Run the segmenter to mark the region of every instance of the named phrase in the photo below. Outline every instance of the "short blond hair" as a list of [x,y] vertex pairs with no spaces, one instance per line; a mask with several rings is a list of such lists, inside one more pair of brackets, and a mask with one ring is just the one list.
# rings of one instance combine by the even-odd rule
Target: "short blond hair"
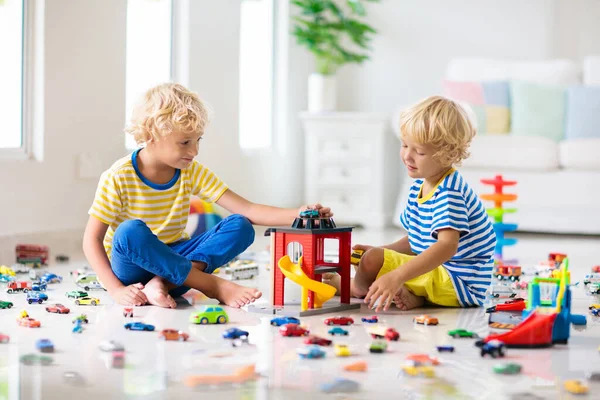
[[209,112],[208,108],[198,95],[179,84],[173,83],[164,83],[151,88],[142,96],[134,108],[130,122],[124,132],[132,135],[137,144],[147,143],[151,139],[159,139],[168,135],[176,130],[189,134],[194,133],[203,133],[209,119]]
[[445,166],[458,165],[469,156],[468,148],[476,132],[464,108],[450,99],[440,96],[431,96],[402,112],[400,118],[400,138],[407,137],[420,144],[433,145],[437,150],[433,157]]

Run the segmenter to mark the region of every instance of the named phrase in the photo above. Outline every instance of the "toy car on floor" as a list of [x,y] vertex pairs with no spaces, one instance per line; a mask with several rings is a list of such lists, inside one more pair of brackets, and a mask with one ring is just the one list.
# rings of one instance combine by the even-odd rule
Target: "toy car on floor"
[[12,308],[13,304],[12,302],[5,301],[1,301],[0,299],[0,309],[8,309]]
[[66,292],[66,297],[71,298],[76,298],[74,299],[85,297],[89,296],[88,295],[88,293],[84,291],[73,290],[73,291]]
[[377,323],[378,321],[378,317],[376,316],[372,316],[370,317],[362,317],[361,320],[362,322],[367,323]]
[[366,372],[368,368],[368,364],[364,361],[358,361],[356,362],[344,365],[344,367],[343,367],[345,371],[354,372]]
[[186,341],[189,339],[189,335],[186,333],[180,330],[172,329],[163,329],[159,334],[159,339],[173,341]]
[[354,323],[354,319],[347,317],[340,316],[336,317],[326,318],[324,321],[325,324],[330,326],[335,325],[350,325]]
[[279,331],[282,336],[293,336],[297,337],[302,336],[307,336],[309,333],[309,331],[301,326],[297,324],[287,324],[280,327],[279,326]]
[[48,300],[48,296],[44,293],[40,292],[29,291],[27,294],[26,298],[28,303],[30,304],[35,303],[42,304],[43,302]]
[[82,323],[86,323],[87,324],[89,322],[86,314],[80,314],[80,315],[74,318],[72,322],[75,323],[78,321]]
[[448,331],[448,335],[453,337],[456,338],[476,338],[480,337],[475,333],[464,329],[456,329],[454,330]]
[[53,273],[48,272],[44,274],[40,279],[42,282],[51,283],[58,283],[62,282],[62,277],[57,275]]
[[325,356],[326,353],[319,347],[321,346],[312,345],[310,346],[306,346],[302,348],[298,348],[297,350],[297,354],[298,354],[300,358],[304,358],[313,359],[326,357]]
[[375,341],[370,344],[369,351],[372,353],[384,353],[387,349],[387,343],[384,341],[378,340],[380,341]]
[[99,348],[100,350],[105,352],[120,351],[124,351],[125,349],[123,345],[123,344],[114,340],[105,340],[100,343]]
[[15,276],[15,271],[11,268],[5,265],[0,265],[0,274],[2,275]]
[[432,357],[426,354],[411,354],[406,357],[406,360],[411,361],[415,366],[422,365],[439,365],[440,363],[439,359],[435,357]]
[[199,311],[191,314],[189,318],[189,323],[202,324],[222,324],[227,323],[229,319],[227,313],[222,307],[218,306],[214,306],[205,306],[201,307]]
[[[600,304],[596,303],[592,304],[587,308],[590,310],[594,309],[595,308],[600,309]],[[1,306],[0,308],[2,308]]]
[[76,299],[74,303],[77,305],[89,305],[96,306],[100,303],[100,299],[98,298],[88,296],[86,297]]
[[222,333],[223,338],[228,339],[236,339],[249,336],[249,332],[234,327],[226,330]]
[[349,334],[350,333],[346,330],[338,326],[332,328],[327,332],[331,335],[343,335],[345,336]]
[[70,309],[61,304],[53,304],[51,305],[47,305],[46,307],[46,311],[50,313],[68,314],[70,311]]
[[44,353],[50,353],[54,352],[54,346],[52,342],[48,339],[40,339],[36,341],[36,348],[40,351]]
[[332,343],[332,341],[328,339],[319,337],[314,335],[309,337],[305,338],[304,343],[306,344],[310,344],[322,346],[330,346]]
[[155,329],[154,325],[147,324],[140,322],[132,322],[124,324],[124,328],[128,330],[141,331],[154,331]]
[[40,321],[34,319],[29,317],[24,317],[26,318],[18,318],[17,321],[20,326],[34,328],[39,328],[41,325]]
[[600,309],[596,308],[592,308],[590,311],[591,315],[596,317],[600,316]]
[[506,346],[502,341],[496,340],[491,340],[488,342],[483,344],[481,348],[481,357],[483,357],[488,353],[492,358],[503,357],[505,356]]
[[489,295],[494,298],[514,298],[517,294],[514,290],[507,286],[501,285],[492,285],[488,291]]
[[373,338],[378,339],[384,338],[391,341],[397,341],[400,339],[400,335],[395,329],[390,327],[377,326],[375,327],[370,327],[367,331]]
[[11,282],[15,280],[14,279],[13,277],[8,275],[0,274],[0,282],[5,283]]
[[341,378],[337,378],[332,382],[322,384],[320,388],[322,392],[327,393],[352,393],[356,392],[360,389],[360,385],[358,382],[340,377]]
[[450,345],[439,345],[441,346],[436,346],[438,352],[454,352],[455,350],[454,346]]
[[287,317],[283,316],[285,317],[278,317],[271,319],[270,324],[273,326],[279,326],[291,323],[294,324],[300,324],[300,320],[298,318],[292,317]]
[[47,283],[45,282],[40,281],[38,282],[33,282],[32,285],[32,290],[35,291],[46,291],[47,289]]
[[593,295],[596,294],[600,294],[600,283],[590,283],[588,287],[589,293]]
[[45,365],[49,365],[53,363],[53,358],[49,356],[34,354],[26,354],[20,357],[21,364],[22,363],[26,365],[35,365],[37,364],[47,366]]
[[414,366],[411,365],[407,366],[403,366],[402,371],[405,375],[414,377],[419,376],[425,377],[427,378],[431,378],[435,377],[435,373],[433,368],[429,366]]
[[414,323],[426,325],[438,325],[439,323],[438,319],[434,317],[432,317],[428,315],[419,315],[421,316],[414,317],[413,320]]
[[32,286],[31,287],[31,282],[25,281],[12,281],[7,284],[6,288],[6,292],[10,294],[20,292],[26,293],[30,291]]
[[589,283],[600,282],[600,273],[593,273],[589,274],[586,274],[583,280],[584,285],[588,285]]
[[9,342],[10,341],[10,337],[8,335],[1,333],[0,334],[0,343],[5,344]]
[[518,374],[521,372],[522,368],[520,364],[514,363],[507,363],[503,364],[498,364],[493,366],[493,371],[498,374],[502,374],[511,375]]
[[570,393],[575,394],[586,394],[589,392],[589,388],[583,381],[579,380],[566,380],[563,385],[565,390]]
[[591,268],[592,273],[600,273],[600,265],[598,265]]
[[336,356],[341,357],[346,357],[351,355],[351,352],[349,348],[346,344],[342,344],[336,343],[334,347],[334,352]]

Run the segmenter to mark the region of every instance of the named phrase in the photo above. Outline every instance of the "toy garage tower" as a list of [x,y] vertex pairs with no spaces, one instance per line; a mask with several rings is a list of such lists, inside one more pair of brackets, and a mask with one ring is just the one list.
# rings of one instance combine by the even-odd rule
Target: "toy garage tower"
[[[249,306],[249,310],[259,312],[289,316],[304,316],[322,314],[360,308],[360,303],[350,304],[350,276],[351,234],[353,227],[337,227],[331,218],[326,219],[320,218],[316,215],[303,212],[300,217],[296,219],[291,227],[269,228],[265,234],[271,236],[271,283],[270,306],[253,305]],[[300,304],[284,305],[284,289],[285,277],[302,287],[302,299]],[[322,273],[337,272],[341,278],[340,302],[331,301],[332,304],[324,304],[335,295],[335,288],[322,282]],[[324,257],[325,239],[335,239],[338,243],[339,258],[337,262],[325,262]],[[297,263],[293,263],[287,252],[293,242],[302,245],[302,254]]]
[[513,186],[518,183],[515,181],[505,181],[501,175],[496,175],[495,179],[482,179],[481,183],[494,186],[494,193],[481,195],[482,200],[494,201],[494,207],[487,209],[488,215],[493,218],[494,223],[493,226],[496,234],[497,240],[495,251],[495,260],[497,264],[503,264],[503,246],[511,246],[517,243],[517,239],[513,238],[505,238],[505,232],[515,231],[518,225],[513,223],[503,223],[503,217],[505,213],[514,213],[518,210],[515,208],[504,208],[502,203],[507,202],[514,201],[518,198],[516,194],[507,194],[503,192],[504,186]]

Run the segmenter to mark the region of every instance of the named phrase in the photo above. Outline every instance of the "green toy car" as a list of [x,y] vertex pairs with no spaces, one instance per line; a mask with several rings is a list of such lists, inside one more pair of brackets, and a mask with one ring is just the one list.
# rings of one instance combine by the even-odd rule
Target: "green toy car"
[[0,309],[12,308],[13,304],[12,302],[2,301],[0,299]]
[[520,364],[514,363],[508,363],[504,364],[498,364],[493,366],[493,371],[498,374],[504,374],[511,375],[518,374],[521,372],[522,368]]
[[478,338],[478,336],[476,333],[463,329],[456,329],[454,330],[448,331],[448,335],[453,337],[456,338]]
[[88,296],[88,293],[84,291],[73,290],[73,291],[66,292],[66,296],[69,298],[74,298],[76,299],[86,297]]
[[204,306],[197,312],[191,314],[189,318],[189,323],[200,324],[223,324],[228,322],[228,315],[222,307],[218,306]]
[[371,353],[384,353],[387,349],[387,343],[384,341],[375,341],[370,345],[370,349],[369,349]]
[[80,323],[86,323],[86,325],[89,321],[86,314],[80,314],[79,316],[75,317],[72,321],[72,323],[77,323],[75,322],[80,321]]

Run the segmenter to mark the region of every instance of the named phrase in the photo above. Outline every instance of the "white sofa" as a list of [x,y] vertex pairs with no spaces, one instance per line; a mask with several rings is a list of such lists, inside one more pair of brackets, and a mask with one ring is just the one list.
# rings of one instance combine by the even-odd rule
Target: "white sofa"
[[[600,234],[600,133],[597,139],[564,140],[557,142],[543,137],[508,135],[480,135],[475,138],[471,147],[471,156],[459,170],[478,193],[492,192],[494,188],[480,184],[480,179],[502,174],[506,179],[519,181],[517,186],[505,188],[505,192],[518,194],[518,200],[505,206],[518,208],[518,213],[505,215],[505,221],[518,223],[520,231],[584,234]],[[533,62],[504,61],[481,59],[456,59],[450,62],[447,69],[446,79],[457,81],[523,80],[540,83],[600,85],[600,57],[587,57],[582,66],[568,60]],[[397,204],[394,223],[399,226],[399,215],[404,206],[411,180],[405,178]]]

